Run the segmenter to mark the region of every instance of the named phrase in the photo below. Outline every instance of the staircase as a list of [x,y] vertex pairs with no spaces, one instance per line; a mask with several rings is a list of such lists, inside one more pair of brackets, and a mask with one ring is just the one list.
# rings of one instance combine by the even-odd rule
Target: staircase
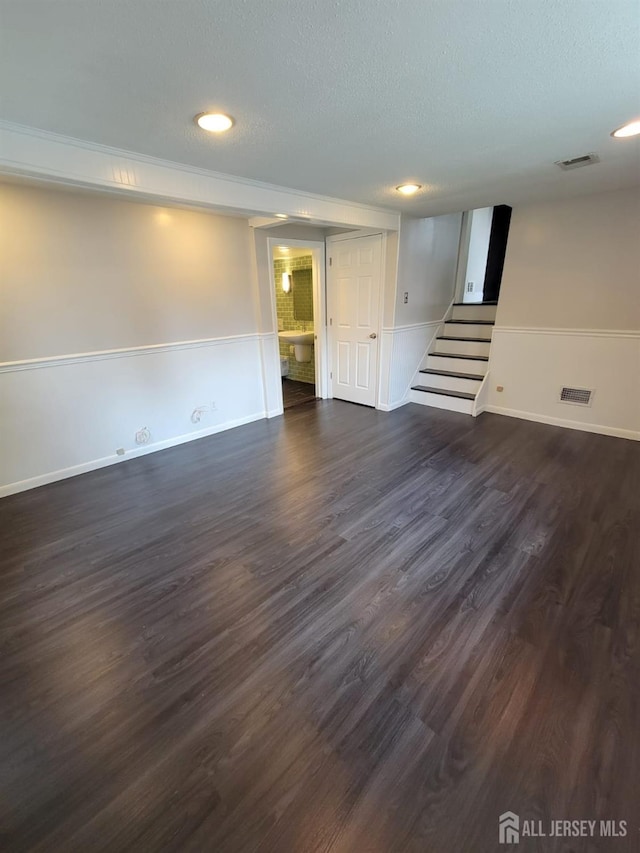
[[451,319],[445,321],[438,333],[432,351],[428,354],[426,366],[418,371],[418,384],[412,386],[410,398],[412,402],[469,414],[473,414],[475,401],[488,367],[490,345],[497,307],[497,302],[478,303],[454,303]]

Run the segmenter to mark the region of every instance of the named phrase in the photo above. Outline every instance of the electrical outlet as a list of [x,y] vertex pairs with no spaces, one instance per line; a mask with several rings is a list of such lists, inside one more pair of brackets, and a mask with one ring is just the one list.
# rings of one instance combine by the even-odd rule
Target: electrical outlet
[[474,286],[475,286],[473,281],[468,281],[467,284],[467,293],[472,293],[474,290]]
[[404,292],[403,300],[404,304],[408,304],[409,299],[409,295],[408,292]]
[[217,411],[216,401],[211,401],[211,411]]
[[123,448],[117,448],[116,453],[119,456],[124,456],[125,454],[125,449]]

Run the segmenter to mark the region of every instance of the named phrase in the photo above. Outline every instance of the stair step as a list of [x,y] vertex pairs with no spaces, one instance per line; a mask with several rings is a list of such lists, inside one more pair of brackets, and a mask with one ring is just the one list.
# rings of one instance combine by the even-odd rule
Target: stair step
[[494,304],[492,305],[480,303],[459,303],[453,306],[451,320],[452,322],[460,321],[471,324],[475,322],[481,327],[484,322],[491,323],[495,322],[498,307]]
[[451,319],[444,321],[448,324],[475,325],[495,325],[495,320],[485,320],[463,319]]
[[447,338],[454,338],[462,340],[485,341],[493,336],[494,323],[491,321],[464,319],[461,320],[455,319],[445,321],[444,328],[439,329],[439,334]]
[[490,354],[491,340],[486,338],[461,337],[445,335],[436,337],[434,349],[437,353],[446,354],[454,353],[475,356],[484,356],[488,357]]
[[[467,358],[465,353],[461,358],[456,354],[430,353],[423,366],[426,369],[432,369],[442,371],[449,371],[453,373],[462,373],[466,372],[484,377],[488,368],[488,360],[486,356],[472,356]],[[466,379],[455,379],[451,377],[440,377],[440,381],[436,381],[435,376],[432,384],[439,385],[445,385],[451,383],[455,388],[475,380]]]
[[436,337],[436,340],[461,341],[470,342],[487,343],[491,343],[491,338],[464,337],[454,336],[441,335]]
[[467,392],[475,395],[479,390],[484,379],[481,364],[473,363],[477,373],[465,373],[456,371],[452,364],[446,361],[442,367],[434,367],[430,360],[425,367],[421,369],[415,381],[419,383],[427,383],[430,387],[439,389],[441,393]]
[[485,377],[481,374],[473,374],[428,368],[424,368],[419,371],[420,373],[429,374],[461,379],[477,380],[482,381]]
[[410,398],[411,402],[421,405],[460,413],[462,414],[473,415],[473,411],[475,404],[475,395],[463,392],[449,392],[442,389],[419,385],[412,388],[410,392]]
[[469,302],[453,303],[454,307],[467,307],[490,306],[497,306],[498,302],[496,301],[487,301],[485,302]]
[[461,399],[474,400],[476,395],[472,393],[460,391],[442,389],[433,387],[419,385],[417,386],[412,386],[412,390],[425,392],[445,396],[449,396]]
[[489,362],[489,357],[487,356],[452,353],[430,352],[428,355],[431,357],[442,357],[451,358],[466,359],[484,361]]

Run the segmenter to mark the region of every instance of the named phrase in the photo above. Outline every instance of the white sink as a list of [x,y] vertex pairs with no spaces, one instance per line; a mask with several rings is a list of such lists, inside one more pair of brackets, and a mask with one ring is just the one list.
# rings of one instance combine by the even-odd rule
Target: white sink
[[283,341],[292,345],[304,345],[309,346],[313,344],[314,340],[314,332],[310,331],[296,330],[290,330],[286,331],[278,331],[278,338]]
[[292,330],[278,332],[278,337],[280,341],[294,346],[296,362],[310,362],[312,357],[312,346],[314,342],[314,331]]

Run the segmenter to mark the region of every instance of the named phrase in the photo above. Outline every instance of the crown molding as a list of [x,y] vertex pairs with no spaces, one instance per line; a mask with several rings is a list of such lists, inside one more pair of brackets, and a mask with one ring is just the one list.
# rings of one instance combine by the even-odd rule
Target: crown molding
[[0,174],[19,176],[116,193],[162,203],[178,203],[249,216],[273,217],[275,213],[287,214],[290,218],[333,225],[399,230],[400,213],[354,202],[313,194],[207,170],[7,122],[0,120]]

